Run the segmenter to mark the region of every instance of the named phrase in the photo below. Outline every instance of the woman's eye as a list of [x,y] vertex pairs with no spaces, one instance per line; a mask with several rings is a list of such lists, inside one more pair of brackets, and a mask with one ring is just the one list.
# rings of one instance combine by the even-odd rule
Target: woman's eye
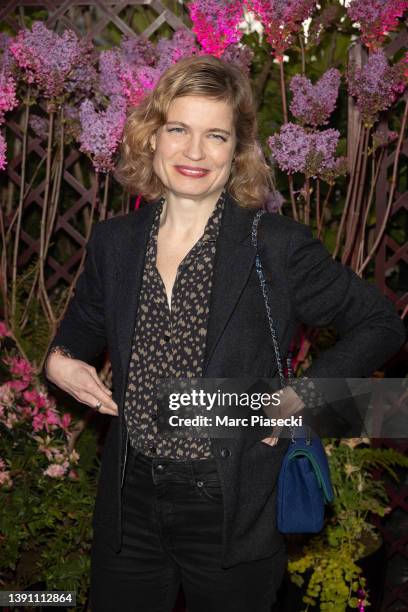
[[[173,132],[180,133],[185,131],[185,128],[181,127],[174,127],[170,128],[167,128],[167,132]],[[218,134],[213,133],[209,135],[215,138],[215,139],[219,139],[221,141],[226,142],[226,138],[219,134]]]
[[226,142],[226,138],[218,134],[212,134],[214,137],[220,139],[224,142]]

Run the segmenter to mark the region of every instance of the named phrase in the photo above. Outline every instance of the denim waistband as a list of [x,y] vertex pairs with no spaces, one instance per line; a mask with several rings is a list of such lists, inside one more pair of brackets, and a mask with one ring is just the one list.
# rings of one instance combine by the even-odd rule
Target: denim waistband
[[145,455],[132,447],[130,447],[130,455],[133,459],[133,462],[139,463],[139,465],[143,465],[154,473],[158,473],[187,474],[203,475],[215,472],[217,471],[215,459],[213,457],[201,459],[175,459],[163,457],[152,457]]

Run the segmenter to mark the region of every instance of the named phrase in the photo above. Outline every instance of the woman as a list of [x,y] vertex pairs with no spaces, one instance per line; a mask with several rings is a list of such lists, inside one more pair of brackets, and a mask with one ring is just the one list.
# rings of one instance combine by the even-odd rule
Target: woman
[[[133,193],[142,193],[149,203],[138,211],[95,224],[88,246],[86,263],[74,297],[54,339],[46,367],[47,378],[82,402],[113,417],[104,447],[94,518],[91,582],[92,612],[136,610],[140,612],[171,611],[181,582],[189,612],[269,612],[284,572],[286,557],[282,536],[277,532],[275,516],[277,476],[287,442],[273,438],[166,438],[157,431],[156,378],[179,377],[239,378],[243,376],[276,377],[277,366],[254,262],[256,253],[251,243],[252,220],[270,188],[269,170],[257,146],[256,116],[249,81],[239,69],[211,56],[186,58],[167,70],[155,88],[128,117],[117,176]],[[367,377],[397,350],[404,340],[402,325],[390,301],[332,258],[307,227],[281,215],[265,214],[260,223],[258,250],[267,273],[281,353],[285,355],[296,327],[301,321],[314,326],[335,325],[341,339],[312,363],[306,374],[310,377]],[[91,363],[107,346],[112,365],[113,394],[103,385]],[[296,412],[304,404],[294,389],[285,388],[281,404]]]

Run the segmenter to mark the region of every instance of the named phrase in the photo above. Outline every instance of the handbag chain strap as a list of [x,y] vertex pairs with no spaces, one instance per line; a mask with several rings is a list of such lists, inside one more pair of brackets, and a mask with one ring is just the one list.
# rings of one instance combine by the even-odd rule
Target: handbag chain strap
[[[259,254],[257,252],[255,261],[256,265],[256,269],[259,279],[264,300],[268,322],[277,363],[280,381],[282,387],[288,385],[293,378],[293,372],[291,362],[291,356],[289,355],[287,359],[287,368],[288,376],[286,380],[282,364],[275,326],[273,321],[269,299],[267,292],[265,276]],[[252,231],[252,243],[257,251],[257,238],[259,221],[261,217],[266,211],[261,209],[256,212],[253,220]],[[291,439],[294,443],[294,431],[293,427],[290,427]]]

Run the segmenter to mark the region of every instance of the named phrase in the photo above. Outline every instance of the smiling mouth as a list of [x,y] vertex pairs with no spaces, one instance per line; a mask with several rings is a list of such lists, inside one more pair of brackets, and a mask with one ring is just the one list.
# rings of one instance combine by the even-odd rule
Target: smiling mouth
[[181,166],[175,166],[176,170],[180,173],[187,176],[196,177],[200,177],[204,176],[209,173],[209,170],[201,168],[193,168]]

